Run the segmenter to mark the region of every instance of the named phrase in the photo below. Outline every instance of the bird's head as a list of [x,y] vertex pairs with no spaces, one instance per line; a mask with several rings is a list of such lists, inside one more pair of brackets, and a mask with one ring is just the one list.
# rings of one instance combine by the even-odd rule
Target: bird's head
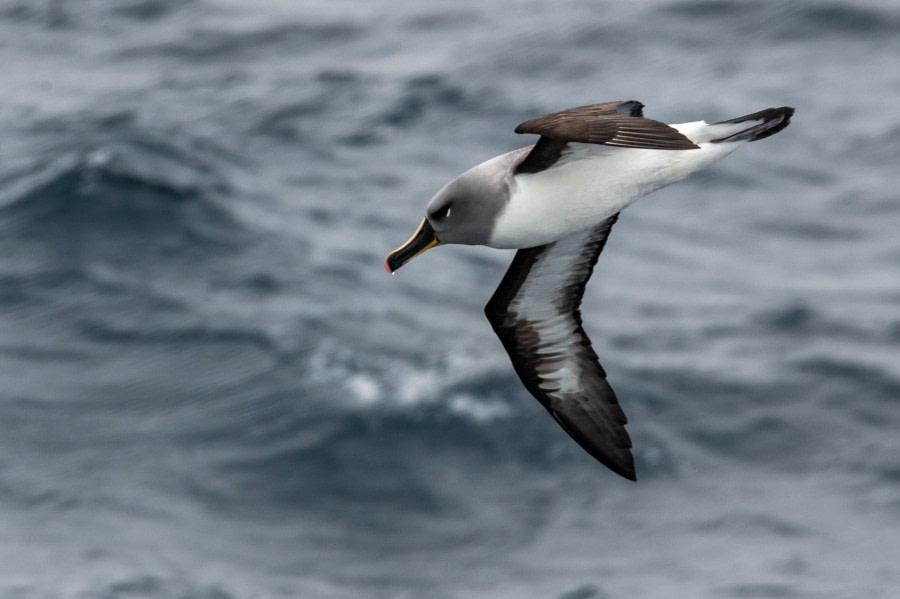
[[502,207],[502,203],[497,200],[496,186],[486,186],[478,183],[483,181],[478,166],[453,180],[440,190],[429,203],[426,209],[426,215],[408,241],[387,255],[384,262],[385,269],[392,273],[416,256],[437,245],[450,244],[483,245],[488,243],[492,232],[496,214]]

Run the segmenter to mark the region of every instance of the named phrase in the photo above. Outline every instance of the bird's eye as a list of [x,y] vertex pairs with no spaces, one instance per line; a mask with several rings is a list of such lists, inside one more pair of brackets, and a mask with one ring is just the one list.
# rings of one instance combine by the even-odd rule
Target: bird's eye
[[444,219],[450,216],[452,208],[450,203],[448,203],[437,210],[433,213],[432,218],[439,221]]

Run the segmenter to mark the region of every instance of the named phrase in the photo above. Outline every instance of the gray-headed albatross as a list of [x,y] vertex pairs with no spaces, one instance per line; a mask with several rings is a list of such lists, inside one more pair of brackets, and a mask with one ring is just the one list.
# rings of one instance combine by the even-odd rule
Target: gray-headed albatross
[[587,281],[620,211],[637,199],[707,167],[746,143],[768,137],[786,128],[795,110],[790,107],[771,108],[711,125],[703,121],[671,125],[645,118],[638,100],[588,105],[545,115],[520,124],[514,131],[540,135],[534,145],[497,156],[463,173],[444,186],[427,205],[425,217],[411,238],[385,258],[385,268],[391,273],[425,250],[440,244],[463,244],[520,249],[484,311],[511,359],[513,367],[526,388],[578,444],[601,463],[627,479],[637,480],[624,414],[582,326],[580,306]]

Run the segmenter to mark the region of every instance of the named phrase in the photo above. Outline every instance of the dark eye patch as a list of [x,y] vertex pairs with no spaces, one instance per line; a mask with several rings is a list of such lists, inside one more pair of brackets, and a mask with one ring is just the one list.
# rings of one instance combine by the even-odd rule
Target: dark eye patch
[[450,215],[452,206],[451,203],[447,203],[432,214],[432,218],[439,221],[442,220]]

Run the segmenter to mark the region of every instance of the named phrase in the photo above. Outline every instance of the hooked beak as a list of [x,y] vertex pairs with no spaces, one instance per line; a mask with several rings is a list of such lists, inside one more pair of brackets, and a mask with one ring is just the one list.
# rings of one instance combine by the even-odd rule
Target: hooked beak
[[439,244],[436,233],[426,218],[423,219],[416,231],[407,242],[387,255],[385,259],[384,264],[386,271],[392,274],[407,262],[427,250]]

